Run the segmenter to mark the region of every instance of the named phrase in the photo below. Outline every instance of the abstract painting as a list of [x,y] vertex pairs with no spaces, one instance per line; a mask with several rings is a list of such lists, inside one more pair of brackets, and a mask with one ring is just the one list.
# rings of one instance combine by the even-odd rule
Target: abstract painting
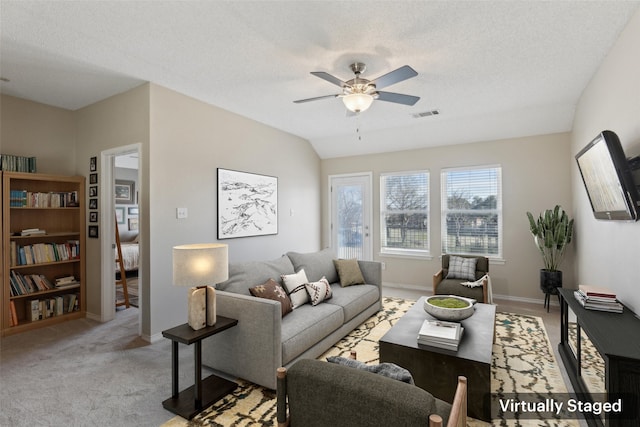
[[278,197],[277,193],[278,187],[277,177],[256,174],[218,168],[218,239],[222,239],[278,234]]

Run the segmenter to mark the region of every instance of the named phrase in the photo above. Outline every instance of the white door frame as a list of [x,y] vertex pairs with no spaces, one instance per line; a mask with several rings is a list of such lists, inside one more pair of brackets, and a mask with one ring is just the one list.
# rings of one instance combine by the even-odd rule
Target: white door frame
[[[137,143],[106,150],[101,152],[100,179],[99,183],[100,193],[100,212],[99,217],[101,240],[101,322],[114,320],[116,311],[115,302],[115,255],[114,250],[115,228],[115,200],[114,187],[115,177],[114,172],[116,156],[137,152],[141,160],[142,143]],[[142,292],[139,291],[138,334],[141,334],[141,322],[144,305],[141,300]],[[141,162],[138,164],[138,192],[142,192],[141,183]],[[142,247],[144,238],[139,238],[139,253],[143,254]],[[143,280],[139,276],[139,287]],[[139,216],[143,213],[139,209]]]
[[335,246],[333,228],[333,222],[334,218],[333,211],[333,195],[332,188],[334,179],[359,178],[365,178],[368,187],[363,202],[363,208],[365,211],[363,214],[364,226],[368,228],[367,236],[362,236],[367,238],[367,243],[363,248],[363,257],[367,260],[373,260],[373,176],[372,172],[363,172],[359,173],[328,175],[328,199],[329,237],[330,247],[335,250]]

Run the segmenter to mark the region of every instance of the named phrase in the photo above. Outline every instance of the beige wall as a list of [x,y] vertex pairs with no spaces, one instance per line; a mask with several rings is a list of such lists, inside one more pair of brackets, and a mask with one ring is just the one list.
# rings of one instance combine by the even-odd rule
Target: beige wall
[[[186,293],[184,289],[172,286],[171,248],[178,244],[209,242],[217,241],[217,167],[278,177],[279,231],[277,235],[230,239],[221,241],[228,244],[230,261],[274,259],[289,251],[311,252],[320,249],[320,159],[307,141],[243,117],[204,103],[159,86],[151,84],[151,119],[150,166],[149,173],[151,270],[152,294],[151,333],[155,334],[186,320]],[[176,207],[187,207],[188,219],[176,219]]]
[[[427,291],[431,290],[432,276],[440,267],[440,173],[442,168],[498,164],[502,165],[503,191],[504,263],[491,263],[491,272],[494,294],[523,299],[543,299],[539,287],[539,270],[543,265],[528,229],[527,210],[535,214],[559,204],[571,213],[570,164],[570,140],[568,133],[541,136],[398,152],[385,154],[329,159],[322,161],[322,181],[323,213],[328,211],[328,175],[361,172],[373,172],[373,221],[374,259],[384,261],[387,267],[383,272],[383,281],[387,283],[417,286]],[[384,172],[410,171],[425,169],[430,170],[431,206],[431,254],[433,258],[428,260],[381,256],[379,232],[379,174]],[[563,266],[564,280],[568,283],[573,283],[572,254],[571,250]],[[323,214],[323,246],[330,246],[328,215]]]
[[[141,144],[141,178],[139,199],[142,246],[141,269],[149,273],[141,276],[142,336],[158,340],[162,331],[186,320],[186,291],[172,286],[171,247],[177,244],[217,241],[216,215],[216,171],[218,167],[269,175],[278,177],[279,231],[277,235],[224,240],[230,247],[230,261],[277,258],[288,251],[310,252],[320,249],[320,159],[307,141],[153,84],[144,85],[73,112],[6,96],[2,96],[2,152],[20,155],[38,155],[39,171],[50,173],[89,175],[89,158],[99,157],[103,151],[136,144]],[[89,315],[101,318],[101,257],[101,240],[109,237],[101,233],[100,239],[87,239],[87,302]],[[175,207],[188,207],[188,219],[176,220]]]
[[[89,161],[91,157],[98,157],[98,173],[102,173],[100,162],[102,152],[108,150],[139,143],[142,147],[142,159],[143,165],[149,142],[149,84],[145,84],[124,93],[116,95],[76,111],[77,132],[76,159],[78,173],[89,177]],[[102,313],[102,292],[101,288],[102,274],[101,266],[102,258],[112,255],[102,253],[102,240],[107,239],[115,243],[114,236],[105,236],[103,218],[110,221],[112,217],[104,212],[104,207],[99,205],[98,212],[104,215],[98,225],[100,229],[99,239],[87,238],[87,312],[95,318],[104,318],[106,313]],[[148,299],[149,285],[149,275],[141,275],[139,286],[142,297],[141,319],[143,334],[150,329]],[[140,214],[141,235],[148,235],[148,198],[140,194]],[[147,252],[141,254],[141,262],[146,262],[148,268],[148,243],[143,241],[141,248]],[[105,183],[99,181],[98,186],[101,192]],[[87,192],[89,186],[87,177]]]
[[[640,155],[640,56],[637,51],[640,40],[640,10],[631,20],[585,90],[577,107],[572,134],[572,155],[574,155],[600,132],[606,129],[616,132],[628,157]],[[572,182],[577,230],[577,275],[579,283],[607,286],[616,291],[620,300],[636,311],[640,312],[639,272],[638,263],[640,251],[640,222],[595,221],[576,164],[572,165]]]
[[0,153],[5,154],[37,157],[37,172],[42,173],[65,175],[72,175],[76,173],[74,156],[76,141],[75,117],[73,112],[6,95],[2,95],[0,99],[0,111],[1,115],[0,130]]

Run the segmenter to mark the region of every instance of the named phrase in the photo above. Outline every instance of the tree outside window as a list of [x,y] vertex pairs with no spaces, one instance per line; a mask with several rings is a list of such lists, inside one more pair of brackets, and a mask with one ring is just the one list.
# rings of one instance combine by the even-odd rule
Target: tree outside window
[[441,178],[442,186],[442,253],[483,255],[491,257],[502,257],[502,214],[501,191],[501,166],[488,167],[448,169],[443,170]]
[[380,209],[381,215],[381,249],[383,253],[413,254],[420,255],[429,253],[429,171],[419,171],[417,172],[409,172],[381,174],[380,180],[381,194],[381,205]]

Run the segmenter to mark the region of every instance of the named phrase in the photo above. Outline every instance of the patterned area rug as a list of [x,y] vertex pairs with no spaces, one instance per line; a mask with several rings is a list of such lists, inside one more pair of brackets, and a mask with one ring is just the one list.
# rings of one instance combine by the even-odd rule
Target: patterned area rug
[[[496,341],[493,347],[492,382],[492,390],[496,397],[509,396],[515,393],[533,393],[543,396],[551,393],[566,393],[567,389],[562,378],[541,318],[505,313],[496,313]],[[275,426],[276,404],[274,392],[244,381],[238,381],[239,386],[234,392],[204,411],[189,422],[177,416],[162,427],[223,426],[245,427]],[[383,309],[366,321],[319,358],[324,359],[329,356],[338,355],[347,357],[352,349],[356,349],[358,360],[373,364],[378,363],[378,341],[412,305],[414,301],[392,298],[383,298]],[[520,420],[512,416],[510,420],[496,419],[491,424],[497,426],[579,426],[575,420],[548,420],[534,419]],[[470,419],[468,423],[469,427],[488,426],[488,423]]]

